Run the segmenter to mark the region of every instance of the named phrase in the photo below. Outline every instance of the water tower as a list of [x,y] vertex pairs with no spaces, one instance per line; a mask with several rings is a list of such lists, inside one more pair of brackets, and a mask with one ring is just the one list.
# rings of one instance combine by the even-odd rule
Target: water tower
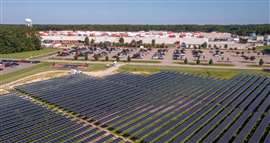
[[30,18],[26,18],[25,21],[27,27],[32,27],[32,20]]

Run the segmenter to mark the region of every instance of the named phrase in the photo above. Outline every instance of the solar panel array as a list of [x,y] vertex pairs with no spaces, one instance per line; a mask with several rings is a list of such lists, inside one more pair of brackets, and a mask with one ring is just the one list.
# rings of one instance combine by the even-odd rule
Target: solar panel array
[[143,142],[156,142],[160,143],[169,142],[187,142],[191,143],[198,142],[218,142],[222,143],[227,142],[269,142],[270,118],[270,78],[256,75],[240,75],[230,80],[223,80],[196,76],[182,73],[162,72],[147,77],[138,75],[126,74],[117,74],[101,79],[90,77],[82,74],[69,76],[64,77],[17,87],[17,89],[28,93],[32,96],[54,104],[65,109],[79,114],[87,120],[94,123],[99,126],[106,128],[130,139]]
[[48,109],[33,103],[20,97],[15,95],[15,93],[4,95],[0,95],[0,143],[14,143],[12,142],[20,143],[31,142],[35,143],[48,142],[64,142],[68,143],[81,142],[106,142],[104,141],[113,142],[119,142],[124,141],[104,131],[102,131],[90,125],[80,122],[75,119],[70,119],[63,116],[59,114],[53,112]]

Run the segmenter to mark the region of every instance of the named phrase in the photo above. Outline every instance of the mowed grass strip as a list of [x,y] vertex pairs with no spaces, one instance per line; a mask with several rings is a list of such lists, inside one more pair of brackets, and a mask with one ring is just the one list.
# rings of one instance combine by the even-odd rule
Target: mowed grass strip
[[176,61],[172,63],[174,63],[174,64],[187,65],[198,65],[213,66],[224,66],[233,67],[234,65],[229,63],[225,64],[227,63],[218,63],[208,64],[207,62],[199,63],[201,64],[196,64],[196,62],[190,62],[186,64],[183,62],[185,61]]
[[[101,63],[92,63],[90,64],[81,62],[75,63],[71,62],[73,63],[63,62],[48,62],[51,63],[52,66],[53,63],[58,64],[66,64],[75,65],[88,64],[88,68],[86,69],[82,69],[82,71],[101,71],[106,69],[109,67],[104,63],[105,64]],[[60,69],[64,69],[68,70],[70,68],[58,68]]]
[[202,76],[219,78],[224,79],[229,79],[241,73],[260,74],[258,75],[270,76],[270,73],[266,72],[262,70],[252,70],[232,69],[225,69],[207,68],[187,67],[166,66],[152,66],[144,65],[146,66],[138,65],[127,65],[120,67],[119,72],[133,72],[145,74],[150,74],[162,71],[169,71],[184,72]]
[[28,51],[16,53],[6,54],[0,54],[0,58],[7,59],[28,59],[40,57],[55,53],[61,49],[49,48],[44,48],[44,49],[32,51]]
[[89,66],[87,70],[88,71],[100,71],[104,70],[108,68],[106,65],[107,64],[89,64]]
[[261,51],[266,49],[270,49],[270,48],[269,44],[268,46],[260,46],[256,47],[257,52],[258,51]]

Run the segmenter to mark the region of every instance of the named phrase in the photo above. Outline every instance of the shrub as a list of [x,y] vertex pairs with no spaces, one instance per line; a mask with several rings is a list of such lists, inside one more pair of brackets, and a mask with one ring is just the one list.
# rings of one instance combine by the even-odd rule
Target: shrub
[[129,62],[131,62],[131,57],[129,55],[127,58],[128,63]]
[[196,64],[200,64],[200,59],[197,59],[196,62]]
[[117,63],[118,62],[120,61],[120,57],[118,55],[116,58]]
[[184,60],[184,64],[188,64],[188,59],[186,57]]
[[88,54],[86,54],[84,56],[86,61],[87,59],[88,61]]
[[209,65],[212,65],[213,64],[213,60],[211,58],[209,61]]
[[109,57],[107,55],[105,58],[105,61],[109,61]]
[[264,63],[263,59],[260,59],[259,61],[259,65],[262,66]]

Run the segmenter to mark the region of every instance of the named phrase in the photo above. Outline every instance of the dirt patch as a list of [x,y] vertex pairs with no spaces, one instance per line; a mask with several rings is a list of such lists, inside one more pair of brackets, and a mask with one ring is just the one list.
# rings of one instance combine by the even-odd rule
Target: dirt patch
[[132,74],[145,75],[150,75],[151,73],[152,72],[147,72],[143,71],[139,72],[141,71],[137,71],[135,72],[131,72]]
[[0,96],[5,94],[9,93],[9,91],[2,89],[0,89]]
[[124,65],[125,64],[118,64],[114,66],[102,71],[90,72],[83,72],[83,73],[91,76],[100,77],[108,76],[114,74],[119,73],[117,71],[120,67]]

